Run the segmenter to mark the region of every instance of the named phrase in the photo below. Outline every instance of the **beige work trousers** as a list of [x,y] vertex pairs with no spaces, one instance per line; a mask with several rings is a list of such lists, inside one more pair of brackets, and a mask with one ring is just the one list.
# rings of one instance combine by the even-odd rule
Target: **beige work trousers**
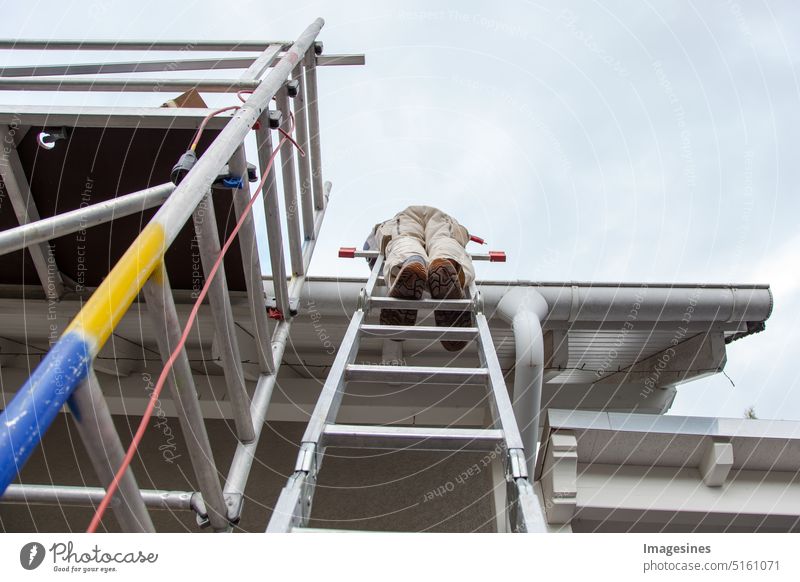
[[474,281],[475,275],[472,261],[465,248],[470,239],[467,229],[450,216],[436,208],[425,206],[411,206],[396,214],[393,218],[375,226],[374,230],[376,242],[385,255],[384,275],[390,288],[405,259],[415,255],[421,256],[428,263],[439,258],[455,260],[462,268],[465,287]]

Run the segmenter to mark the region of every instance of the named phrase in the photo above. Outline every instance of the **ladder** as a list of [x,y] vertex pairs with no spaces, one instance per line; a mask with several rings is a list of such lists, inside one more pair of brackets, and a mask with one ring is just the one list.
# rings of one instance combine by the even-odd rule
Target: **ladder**
[[[473,282],[470,286],[468,299],[431,299],[409,300],[374,295],[376,286],[380,282],[384,256],[377,251],[357,251],[353,247],[340,249],[339,257],[375,259],[369,278],[360,293],[357,305],[301,441],[294,471],[281,491],[266,532],[302,532],[308,528],[316,482],[327,446],[363,448],[469,451],[498,451],[503,461],[506,480],[506,522],[513,532],[537,531],[541,509],[528,475],[521,435],[512,409],[512,405],[484,312],[480,292]],[[350,425],[337,423],[336,419],[348,381],[405,382],[420,384],[431,381],[454,384],[481,384],[487,387],[492,419],[491,428],[468,428]],[[436,367],[356,364],[361,337],[434,340],[477,341],[480,367]],[[371,310],[382,308],[411,309],[436,309],[472,312],[473,325],[469,327],[402,326],[374,325],[365,322]],[[505,261],[505,255],[499,252],[472,255],[473,260]]]

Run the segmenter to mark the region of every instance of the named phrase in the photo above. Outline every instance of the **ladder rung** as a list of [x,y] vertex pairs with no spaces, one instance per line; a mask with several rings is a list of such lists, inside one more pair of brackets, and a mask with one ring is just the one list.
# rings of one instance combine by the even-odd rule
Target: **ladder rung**
[[349,381],[399,383],[431,383],[454,384],[478,384],[485,385],[488,378],[488,370],[484,368],[432,367],[409,366],[373,365],[361,365],[351,364],[346,367],[345,379]]
[[503,431],[495,429],[475,429],[432,427],[378,426],[327,424],[324,431],[324,445],[356,448],[409,449],[435,451],[490,451],[504,441]]
[[463,311],[471,311],[472,307],[472,299],[422,299],[418,300],[410,299],[402,299],[387,297],[372,297],[369,302],[370,308],[417,309]]
[[368,336],[394,339],[443,340],[454,341],[461,340],[468,341],[473,339],[477,336],[478,330],[474,327],[448,327],[426,326],[409,326],[375,325],[366,324],[361,326],[361,333]]

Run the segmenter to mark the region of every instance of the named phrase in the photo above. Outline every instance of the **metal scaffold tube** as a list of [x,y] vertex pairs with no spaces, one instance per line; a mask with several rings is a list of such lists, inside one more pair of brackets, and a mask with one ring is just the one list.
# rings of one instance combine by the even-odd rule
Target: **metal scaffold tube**
[[[225,271],[223,262],[219,267],[215,277],[209,284],[208,297],[215,326],[215,340],[220,352],[226,383],[228,396],[232,406],[236,428],[237,437],[245,443],[254,440],[252,421],[249,414],[249,403],[241,360],[240,352]],[[198,206],[193,217],[203,269],[207,278],[211,275],[212,268],[220,255],[221,250],[213,199],[210,192]]]
[[[11,484],[0,499],[0,503],[23,503],[28,505],[93,506],[101,502],[105,494],[105,489],[98,487],[66,486],[33,484]],[[198,512],[205,511],[203,498],[200,493],[191,491],[154,490],[141,489],[140,493],[142,500],[147,507],[153,509],[191,510]]]
[[[125,451],[114,424],[105,399],[94,371],[90,370],[85,380],[74,392],[69,401],[70,408],[81,438],[96,472],[102,483],[107,487],[111,482],[125,455]],[[114,512],[123,530],[133,532],[154,532],[155,530],[132,471],[129,467],[121,479],[115,496],[119,501],[113,505]]]
[[213,41],[179,40],[167,41],[107,39],[89,40],[23,39],[21,40],[0,40],[0,49],[35,50],[51,50],[130,51],[194,51],[198,52],[219,51],[231,52],[236,51],[244,52],[263,51],[271,44],[279,44],[283,46],[291,45],[291,41],[245,41],[227,40]]
[[[302,276],[304,272],[302,261],[301,245],[302,237],[300,226],[300,212],[298,201],[294,160],[294,146],[286,139],[281,147],[280,154],[285,205],[287,217],[287,231],[289,242],[290,260],[293,276]],[[282,129],[288,134],[292,128],[292,113],[287,88],[283,87],[277,94],[277,107],[282,113]]]
[[[274,282],[274,292],[278,311],[285,317],[290,317],[290,307],[288,289],[286,281],[286,268],[284,255],[282,230],[280,218],[280,209],[277,197],[277,186],[274,165],[269,168],[263,194],[267,233],[267,239],[270,256],[270,266]],[[269,122],[265,113],[261,122],[261,128],[256,131],[256,137],[259,163],[262,173],[266,170],[270,153],[272,149],[272,140],[269,130],[265,129]]]
[[316,69],[316,53],[312,50],[306,55],[306,103],[308,114],[311,166],[312,170],[312,180],[314,203],[317,210],[323,209],[325,204],[323,185],[320,134],[320,124],[318,102],[318,91]]
[[[217,531],[225,529],[228,524],[226,507],[210,441],[208,435],[189,361],[184,348],[173,366],[169,380],[169,384],[194,471],[202,493],[209,522],[212,528]],[[166,270],[162,265],[150,278],[143,288],[143,294],[147,303],[150,319],[157,332],[157,340],[162,359],[166,362],[180,339],[180,324]]]
[[87,63],[63,65],[48,65],[13,67],[6,67],[0,70],[0,77],[35,77],[65,75],[114,74],[132,72],[139,73],[144,72],[183,71],[212,69],[216,70],[229,69],[238,69],[250,66],[255,61],[253,57],[230,57],[228,58],[137,61],[131,61],[104,63]]
[[[270,348],[271,328],[267,314],[267,310],[261,276],[261,265],[256,237],[255,222],[251,212],[245,219],[239,234],[239,238],[245,281],[253,324],[259,368],[262,373],[272,373],[275,369],[275,365]],[[233,200],[237,218],[241,217],[251,198],[250,188],[247,179],[246,161],[244,148],[240,147],[231,159],[230,164],[231,174],[241,178],[242,188],[233,189]]]
[[76,78],[11,78],[0,78],[0,90],[7,91],[51,91],[56,89],[60,91],[102,92],[155,92],[168,90],[175,91],[184,91],[195,90],[204,92],[225,93],[234,93],[241,90],[254,90],[258,85],[257,81],[234,79],[211,80],[207,79],[176,79],[140,78],[136,77],[113,79],[102,77]]
[[[17,219],[20,225],[37,222],[40,220],[30,185],[14,142],[13,136],[8,126],[0,124],[0,142],[3,146],[2,158],[0,158],[0,173],[4,186],[5,192],[10,200]],[[28,251],[45,293],[49,299],[55,300],[62,295],[64,288],[61,275],[52,252],[52,247],[44,242],[30,246]]]
[[291,78],[299,84],[297,95],[294,100],[295,105],[296,141],[307,154],[303,156],[298,154],[299,178],[299,194],[303,221],[304,235],[306,240],[313,238],[315,233],[314,216],[314,209],[312,191],[311,168],[308,138],[308,126],[304,67],[304,63],[300,63],[295,67]]
[[173,191],[175,187],[172,183],[166,183],[61,214],[0,232],[0,256],[35,244],[76,232],[155,207],[163,203]]
[[[328,181],[324,184],[325,193],[326,207],[315,213],[314,226],[314,234],[303,243],[302,248],[303,263],[305,273],[307,273],[321,227],[327,208],[327,201],[329,198],[332,187],[332,183]],[[306,275],[293,278],[289,287],[289,296],[299,301],[303,286],[306,280]]]

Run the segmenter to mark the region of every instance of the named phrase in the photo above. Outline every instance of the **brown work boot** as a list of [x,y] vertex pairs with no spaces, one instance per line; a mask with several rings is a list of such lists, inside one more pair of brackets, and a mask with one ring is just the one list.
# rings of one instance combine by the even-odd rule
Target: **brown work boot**
[[[434,259],[428,269],[428,286],[432,299],[464,299],[465,295],[463,287],[464,277],[459,264],[449,259]],[[471,323],[471,315],[469,311],[455,311],[435,310],[434,315],[436,325],[444,327],[469,327]],[[459,351],[466,346],[468,342],[442,340],[443,347],[448,351]]]
[[[404,299],[421,299],[424,292],[427,278],[427,266],[425,260],[420,256],[415,255],[405,260],[388,293],[389,297]],[[379,321],[381,325],[398,325],[411,326],[415,324],[418,310],[408,309],[381,309]]]

